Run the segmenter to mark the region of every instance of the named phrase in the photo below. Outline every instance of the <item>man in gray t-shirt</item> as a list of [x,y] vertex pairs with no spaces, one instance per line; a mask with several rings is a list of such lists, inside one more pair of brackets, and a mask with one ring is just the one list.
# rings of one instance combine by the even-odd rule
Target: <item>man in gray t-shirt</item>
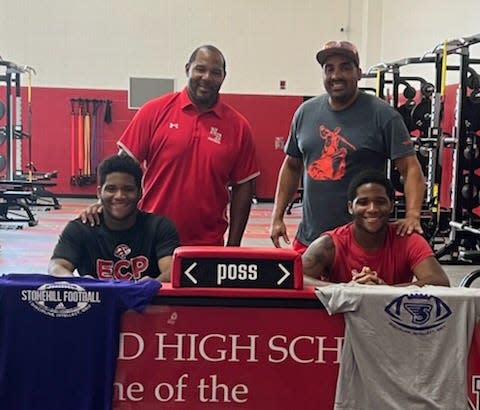
[[406,197],[406,218],[399,221],[397,233],[403,235],[416,231],[423,234],[420,224],[420,211],[424,196],[425,187],[423,174],[415,153],[409,133],[400,115],[385,102],[374,96],[358,91],[358,82],[361,78],[358,53],[354,45],[346,41],[327,43],[316,56],[323,69],[324,83],[327,94],[308,100],[299,107],[293,118],[289,138],[285,148],[286,156],[279,174],[271,227],[271,238],[275,246],[280,247],[280,237],[290,243],[283,217],[289,202],[297,190],[299,179],[303,177],[302,218],[293,248],[301,252],[323,232],[346,223],[351,219],[347,209],[346,191],[351,178],[360,171],[369,168],[385,171],[388,158],[392,160],[404,179],[404,190]]

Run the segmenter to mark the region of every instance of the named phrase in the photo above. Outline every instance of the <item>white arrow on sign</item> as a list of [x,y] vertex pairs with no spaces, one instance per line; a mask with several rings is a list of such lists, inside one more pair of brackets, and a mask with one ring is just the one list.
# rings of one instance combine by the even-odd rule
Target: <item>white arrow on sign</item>
[[197,265],[197,262],[195,262],[187,268],[184,273],[194,284],[197,284],[198,282],[196,278],[190,273]]
[[281,285],[291,274],[282,264],[278,263],[278,267],[284,272],[284,275],[277,281],[277,285]]

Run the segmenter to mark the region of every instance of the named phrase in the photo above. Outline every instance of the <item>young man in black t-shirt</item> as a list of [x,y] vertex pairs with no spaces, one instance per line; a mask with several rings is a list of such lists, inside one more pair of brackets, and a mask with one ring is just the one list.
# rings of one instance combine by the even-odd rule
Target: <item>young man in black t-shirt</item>
[[179,244],[179,239],[174,225],[168,218],[151,214],[138,210],[137,206],[142,194],[141,184],[143,173],[139,164],[129,156],[112,155],[102,162],[99,167],[99,184],[97,194],[103,207],[100,225],[92,226],[84,223],[78,218],[68,223],[61,234],[50,261],[48,269],[48,273],[59,276],[72,276],[76,269],[81,276],[89,275],[95,278],[108,279],[138,280],[146,276],[165,281],[170,280],[170,268],[173,251]]

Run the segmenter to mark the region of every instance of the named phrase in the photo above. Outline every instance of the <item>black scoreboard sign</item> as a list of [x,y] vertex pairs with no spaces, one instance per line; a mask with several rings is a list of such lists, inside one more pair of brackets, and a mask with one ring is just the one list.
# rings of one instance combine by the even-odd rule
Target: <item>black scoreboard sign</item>
[[294,289],[294,260],[289,260],[234,258],[227,258],[217,257],[213,258],[197,257],[182,257],[181,264],[180,287],[238,288],[259,288],[290,289]]

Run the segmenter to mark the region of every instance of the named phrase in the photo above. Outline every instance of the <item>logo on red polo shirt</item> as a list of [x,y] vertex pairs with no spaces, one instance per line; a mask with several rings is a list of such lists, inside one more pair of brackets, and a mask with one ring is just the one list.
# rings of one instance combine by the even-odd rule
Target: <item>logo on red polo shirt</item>
[[210,130],[210,134],[208,138],[209,140],[218,144],[220,144],[221,143],[222,135],[219,131],[218,133],[218,128],[214,127],[211,127]]

